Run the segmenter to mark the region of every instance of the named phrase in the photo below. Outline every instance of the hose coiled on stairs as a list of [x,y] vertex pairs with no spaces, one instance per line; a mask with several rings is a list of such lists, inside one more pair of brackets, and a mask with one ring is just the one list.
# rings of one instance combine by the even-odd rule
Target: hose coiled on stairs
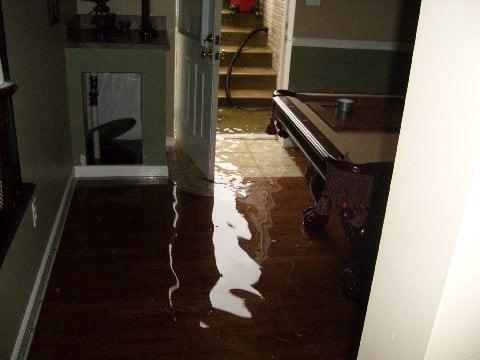
[[253,111],[264,110],[266,109],[259,108],[251,109],[242,107],[237,105],[234,101],[231,94],[231,88],[232,72],[236,62],[238,59],[244,48],[253,36],[260,32],[264,32],[268,34],[268,28],[264,27],[265,28],[259,28],[254,30],[249,33],[247,37],[240,46],[232,58],[228,66],[227,74],[226,78],[225,87],[226,96],[231,107],[235,107],[242,110]]

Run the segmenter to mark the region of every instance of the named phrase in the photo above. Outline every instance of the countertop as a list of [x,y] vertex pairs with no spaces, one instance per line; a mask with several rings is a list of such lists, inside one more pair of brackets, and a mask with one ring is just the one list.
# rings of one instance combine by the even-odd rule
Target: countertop
[[163,50],[167,51],[170,50],[170,46],[167,32],[163,30],[158,31],[158,37],[146,43],[141,42],[139,30],[131,30],[129,35],[121,35],[114,39],[101,42],[93,40],[93,34],[92,36],[93,29],[83,29],[79,38],[75,41],[66,41],[66,48],[104,49],[146,49]]

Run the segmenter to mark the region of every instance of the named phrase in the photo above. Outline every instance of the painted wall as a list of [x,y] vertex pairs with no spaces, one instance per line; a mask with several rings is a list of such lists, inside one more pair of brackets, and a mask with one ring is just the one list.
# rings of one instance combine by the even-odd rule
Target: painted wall
[[[14,96],[14,103],[20,158],[24,181],[33,182],[37,185],[35,195],[38,212],[38,223],[36,228],[32,227],[31,211],[28,209],[6,257],[0,269],[0,359],[9,359],[17,337],[32,290],[68,178],[72,170],[72,164],[66,92],[63,30],[61,24],[50,27],[47,17],[45,2],[41,1],[15,0],[2,0],[11,77],[19,86],[19,90]],[[62,0],[62,20],[67,16],[65,12],[71,4]]]
[[349,40],[359,40],[382,41],[410,43],[414,41],[420,0],[365,0],[361,1],[341,0],[322,0],[320,6],[307,6],[305,0],[296,0],[296,16],[293,37],[322,38]]
[[311,47],[293,46],[292,53],[289,88],[301,92],[371,93],[376,94],[405,94],[407,87],[412,53],[403,51],[391,51],[356,49],[345,49],[322,47]]
[[[170,50],[166,58],[166,105],[166,130],[167,136],[172,137],[174,129],[173,121],[174,117],[174,106],[175,52],[175,37],[176,15],[176,1],[172,0],[151,0],[151,4],[152,16],[165,16],[167,21],[166,26],[169,38]],[[141,15],[141,0],[109,0],[108,5],[112,11],[120,15]],[[94,3],[81,0],[76,0],[77,4],[77,13],[84,14],[88,13],[92,10]]]
[[289,87],[297,91],[316,92],[354,92],[397,94],[405,94],[411,61],[411,51],[404,51],[405,44],[413,45],[420,1],[394,0],[384,0],[380,1],[370,0],[353,2],[346,0],[323,0],[320,6],[307,6],[305,0],[297,0],[296,5]]
[[478,65],[480,61],[480,23],[477,15],[480,11],[480,2],[468,0],[449,1],[423,0],[409,86],[390,194],[372,289],[358,359],[480,359],[480,348],[477,335],[480,328],[478,301],[480,271],[478,260],[480,256],[478,218],[480,156],[478,110],[470,105],[478,103],[480,72]]
[[166,102],[165,59],[167,52],[163,50],[151,49],[101,49],[79,48],[66,48],[67,77],[73,156],[74,165],[80,166],[80,155],[86,156],[85,139],[83,91],[82,84],[82,74],[92,72],[118,72],[137,73],[141,74],[142,98],[142,117],[144,165],[152,165],[157,166],[166,165]]

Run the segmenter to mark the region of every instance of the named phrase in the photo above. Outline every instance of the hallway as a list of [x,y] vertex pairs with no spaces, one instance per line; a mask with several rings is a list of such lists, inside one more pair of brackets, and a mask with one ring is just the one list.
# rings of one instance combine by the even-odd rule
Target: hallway
[[31,348],[30,359],[117,359],[206,358],[271,359],[287,358],[348,359],[354,342],[355,312],[352,303],[343,298],[338,287],[338,276],[344,265],[336,243],[327,235],[310,236],[304,233],[302,226],[302,211],[311,201],[303,177],[237,179],[233,181],[219,181],[213,185],[213,196],[203,196],[184,192],[171,183],[151,184],[112,182],[78,182],[64,233]]

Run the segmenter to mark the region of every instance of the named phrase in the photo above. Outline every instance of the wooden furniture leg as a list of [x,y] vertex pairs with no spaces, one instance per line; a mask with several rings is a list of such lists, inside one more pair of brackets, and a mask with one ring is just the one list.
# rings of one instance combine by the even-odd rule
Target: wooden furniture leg
[[314,205],[309,207],[304,210],[304,226],[307,231],[319,231],[328,223],[329,219],[329,208],[325,209],[320,209],[319,201],[325,188],[325,181],[316,171],[310,163],[306,169],[306,173],[305,175],[311,192],[313,196],[315,201]]

